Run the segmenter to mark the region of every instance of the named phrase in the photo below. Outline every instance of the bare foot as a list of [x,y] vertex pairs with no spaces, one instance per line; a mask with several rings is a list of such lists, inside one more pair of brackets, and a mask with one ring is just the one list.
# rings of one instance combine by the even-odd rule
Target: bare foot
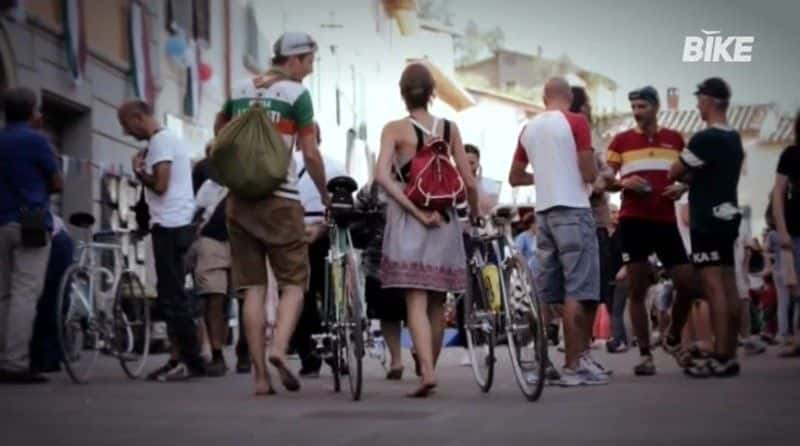
[[412,398],[426,398],[432,394],[437,386],[437,384],[434,380],[434,382],[422,382],[418,388],[413,392],[407,395],[407,397]]
[[257,396],[271,395],[275,395],[276,393],[272,386],[271,381],[269,374],[266,374],[264,377],[256,378],[255,383],[255,390],[254,395]]
[[387,373],[386,378],[388,380],[402,380],[404,369],[402,365],[398,367],[393,366],[390,369]]
[[291,392],[295,392],[299,391],[301,386],[298,380],[288,368],[284,360],[277,356],[270,356],[268,359],[269,363],[273,365],[278,371],[282,383],[287,390]]

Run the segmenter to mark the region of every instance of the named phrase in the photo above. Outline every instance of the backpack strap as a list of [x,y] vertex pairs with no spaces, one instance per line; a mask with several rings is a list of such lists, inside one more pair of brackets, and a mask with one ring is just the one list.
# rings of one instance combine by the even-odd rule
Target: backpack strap
[[289,79],[288,75],[285,71],[277,69],[271,69],[264,75],[258,76],[253,79],[252,82],[253,87],[257,90],[264,89],[264,90],[268,89],[278,82]]
[[[417,151],[421,150],[424,145],[424,135],[422,129],[421,129],[416,125],[412,125],[416,134],[417,138]],[[412,123],[414,122],[412,119]]]
[[[438,118],[434,118],[433,126],[430,130],[426,128],[412,117],[409,117],[410,122],[411,122],[417,136],[417,150],[420,150],[424,145],[424,135],[427,135],[431,137],[437,137],[437,132],[438,124],[440,120]],[[449,121],[445,120],[445,140],[449,141]]]

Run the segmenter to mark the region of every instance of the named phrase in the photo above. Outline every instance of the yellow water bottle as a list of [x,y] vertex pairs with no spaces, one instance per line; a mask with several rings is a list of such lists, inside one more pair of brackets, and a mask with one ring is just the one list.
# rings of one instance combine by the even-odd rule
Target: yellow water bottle
[[486,289],[489,294],[489,302],[491,310],[495,312],[499,312],[502,306],[501,301],[501,295],[499,271],[497,266],[493,264],[490,264],[483,267],[481,272],[486,286]]

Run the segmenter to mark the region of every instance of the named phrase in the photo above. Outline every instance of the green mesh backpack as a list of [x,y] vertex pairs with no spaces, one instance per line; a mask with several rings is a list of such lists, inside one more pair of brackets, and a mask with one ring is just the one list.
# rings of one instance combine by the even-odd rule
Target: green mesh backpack
[[256,101],[246,112],[229,122],[219,133],[214,142],[210,155],[210,159],[221,183],[229,189],[232,194],[245,199],[260,199],[269,196],[285,181],[292,156],[280,133],[268,116],[267,110]]

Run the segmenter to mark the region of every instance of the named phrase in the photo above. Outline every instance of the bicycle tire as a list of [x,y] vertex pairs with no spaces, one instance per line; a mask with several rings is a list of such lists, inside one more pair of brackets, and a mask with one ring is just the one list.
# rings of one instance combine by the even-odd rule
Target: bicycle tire
[[[57,334],[59,346],[62,354],[62,362],[68,375],[75,384],[87,384],[93,368],[99,355],[97,331],[91,329],[92,325],[98,326],[91,318],[79,311],[76,297],[78,293],[85,291],[87,295],[90,289],[91,273],[87,268],[74,264],[69,267],[64,274],[60,284],[57,305]],[[93,296],[84,296],[92,300],[92,307],[96,304]]]
[[337,314],[335,270],[340,265],[331,261],[329,257],[326,261],[325,284],[324,298],[322,307],[323,325],[325,330],[326,338],[323,343],[323,350],[319,353],[324,356],[328,354],[327,359],[330,363],[333,383],[333,391],[337,393],[341,392],[341,374],[340,369],[341,363],[338,330],[338,314]]
[[[477,287],[470,287],[475,291],[474,295],[468,290],[464,295],[464,329],[470,358],[471,366],[476,383],[483,393],[488,393],[493,385],[494,372],[495,366],[496,322],[489,305],[484,281],[479,271],[471,271],[470,279],[477,283]],[[477,249],[473,255],[478,265],[483,265],[482,255]]]
[[[334,393],[341,393],[341,364],[340,343],[338,339],[332,339],[332,362],[335,366],[331,367],[334,386]],[[338,338],[338,336],[334,337]]]
[[145,289],[138,276],[133,271],[125,271],[121,274],[117,288],[114,303],[114,347],[123,370],[129,378],[136,379],[140,377],[146,365],[149,356],[151,337],[151,304],[145,293]]
[[526,262],[518,255],[513,255],[506,264],[503,273],[503,293],[509,354],[515,379],[523,395],[530,401],[537,401],[541,396],[545,381],[547,339],[546,341],[543,320],[534,281]]
[[355,260],[350,253],[345,258],[343,284],[346,297],[341,328],[343,357],[348,373],[348,384],[353,401],[359,401],[362,395],[363,385],[363,359],[365,350],[364,345],[364,325],[359,284],[357,282],[356,265]]

